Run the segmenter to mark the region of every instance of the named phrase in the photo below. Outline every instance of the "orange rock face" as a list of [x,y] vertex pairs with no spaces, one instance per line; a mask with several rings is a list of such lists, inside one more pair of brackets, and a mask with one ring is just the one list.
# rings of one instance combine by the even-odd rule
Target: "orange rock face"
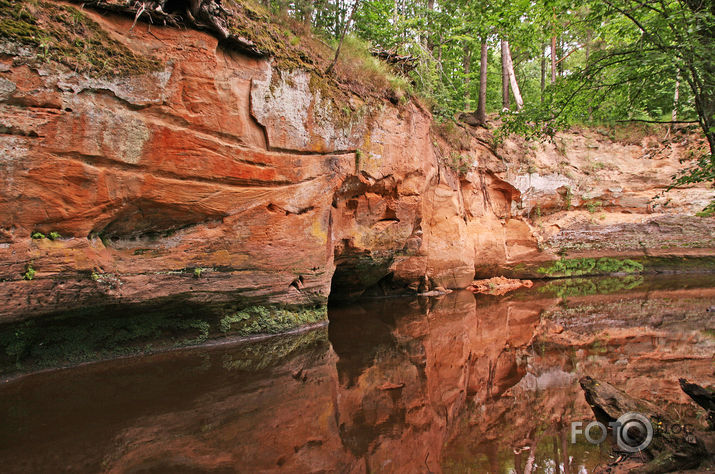
[[530,288],[533,286],[533,282],[529,280],[508,279],[503,277],[494,277],[490,279],[476,280],[467,288],[474,293],[481,293],[497,295],[502,295],[514,290],[524,287],[525,288]]
[[[465,287],[473,278],[475,257],[496,264],[503,256],[505,234],[499,219],[483,201],[497,178],[477,173],[463,185],[435,156],[430,130],[431,116],[414,105],[365,108],[357,98],[353,107],[366,113],[338,126],[331,116],[335,104],[311,89],[307,72],[281,73],[264,60],[252,59],[224,49],[215,38],[200,32],[156,27],[131,29],[129,19],[88,14],[115,39],[135,52],[164,59],[164,70],[123,78],[89,79],[50,63],[40,69],[4,59],[1,75],[5,92],[0,98],[3,119],[0,212],[0,282],[1,316],[11,318],[104,301],[133,301],[182,294],[201,300],[210,292],[252,303],[324,304],[337,266],[335,292],[354,295],[391,274],[406,285],[427,274],[443,287]],[[508,210],[513,188],[502,183],[510,192],[496,192],[496,205]],[[30,238],[33,232],[60,234],[55,240]],[[467,199],[477,213],[465,221],[464,209]],[[36,272],[32,281],[21,281],[29,267]],[[194,278],[193,269],[200,268],[200,278]]]
[[[539,222],[531,211],[543,200],[544,211],[557,209],[570,194],[567,177],[546,175],[554,150],[537,149],[537,175],[519,171],[524,152],[509,141],[496,153],[473,136],[467,153],[471,171],[459,173],[446,164],[453,145],[433,133],[432,116],[415,104],[368,103],[356,96],[339,106],[302,71],[281,72],[267,60],[251,58],[227,49],[207,33],[154,26],[131,29],[131,19],[85,11],[112,39],[135,53],[162,59],[164,69],[139,75],[99,79],[83,76],[54,63],[27,61],[22,51],[10,49],[0,62],[0,299],[0,316],[4,321],[91,304],[140,301],[180,295],[191,300],[237,300],[247,304],[325,304],[330,292],[339,298],[374,292],[415,289],[426,279],[430,288],[466,288],[476,275],[491,276],[525,262],[534,264],[557,259],[557,252],[578,249],[581,239],[609,242],[625,231],[629,238],[606,249],[606,255],[628,250],[655,226],[676,238],[673,245],[696,244],[701,253],[712,255],[713,230],[690,224],[685,234],[634,216],[606,219],[603,226],[585,222],[583,207],[601,195],[618,195],[618,210],[632,212],[638,201],[631,190],[600,186],[597,194],[573,196],[572,203],[580,210],[559,212]],[[54,239],[31,239],[36,231]],[[349,117],[335,111],[340,107],[350,109]],[[708,191],[699,190],[698,199],[704,200]]]

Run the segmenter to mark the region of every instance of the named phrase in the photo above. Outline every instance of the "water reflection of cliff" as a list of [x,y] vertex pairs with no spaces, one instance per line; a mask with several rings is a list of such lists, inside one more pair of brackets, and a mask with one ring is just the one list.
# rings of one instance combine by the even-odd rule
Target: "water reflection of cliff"
[[496,472],[553,469],[558,464],[568,472],[577,472],[581,465],[590,471],[605,459],[609,448],[569,443],[568,422],[593,418],[576,381],[582,373],[605,379],[637,396],[658,402],[671,401],[681,416],[692,417],[686,399],[677,386],[677,377],[683,374],[696,381],[712,384],[713,320],[704,310],[712,303],[715,293],[710,284],[705,288],[630,289],[608,295],[573,295],[566,300],[550,291],[518,293],[508,297],[476,297],[461,291],[437,300],[386,299],[332,310],[330,328],[253,345],[188,351],[31,376],[0,388],[0,405],[5,425],[0,430],[0,454],[11,471],[46,471],[48,467],[122,472],[195,471],[228,472],[242,471],[437,472]]

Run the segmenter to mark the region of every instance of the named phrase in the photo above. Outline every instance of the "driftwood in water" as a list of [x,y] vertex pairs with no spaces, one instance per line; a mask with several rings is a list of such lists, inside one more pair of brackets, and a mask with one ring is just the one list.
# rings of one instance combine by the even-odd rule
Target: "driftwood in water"
[[708,417],[709,430],[715,430],[715,393],[694,383],[690,383],[685,379],[681,378],[679,381],[681,388],[685,393],[699,405],[706,410]]
[[626,453],[621,459],[630,459],[632,466],[628,467],[628,472],[651,473],[663,473],[678,470],[697,468],[709,455],[699,432],[685,427],[668,418],[662,411],[650,403],[633,397],[607,383],[598,381],[584,376],[580,381],[585,397],[598,421],[606,425],[615,422],[623,415],[630,412],[639,413],[649,420],[653,429],[653,440],[639,453]]

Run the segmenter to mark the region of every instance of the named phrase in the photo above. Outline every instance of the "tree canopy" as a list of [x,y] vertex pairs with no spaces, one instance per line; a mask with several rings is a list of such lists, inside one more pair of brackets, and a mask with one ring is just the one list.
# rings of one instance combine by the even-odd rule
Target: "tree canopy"
[[571,124],[628,121],[699,124],[710,146],[694,166],[681,175],[678,182],[714,181],[715,119],[715,66],[713,59],[715,28],[715,2],[706,0],[404,0],[343,0],[264,0],[265,5],[298,18],[319,34],[338,40],[345,30],[376,48],[417,58],[417,67],[409,73],[415,92],[430,101],[434,114],[445,118],[479,109],[475,122],[484,122],[486,113],[502,115],[505,132],[517,132],[533,136],[548,135]]

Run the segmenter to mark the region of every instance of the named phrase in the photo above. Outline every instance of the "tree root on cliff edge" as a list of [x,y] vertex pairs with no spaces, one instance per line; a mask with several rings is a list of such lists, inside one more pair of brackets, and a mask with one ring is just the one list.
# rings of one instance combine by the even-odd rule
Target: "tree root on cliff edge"
[[269,53],[260,49],[253,41],[231,32],[231,28],[233,13],[225,9],[221,4],[221,0],[185,0],[177,6],[175,1],[171,11],[166,11],[168,0],[90,0],[86,1],[78,0],[69,1],[98,10],[111,12],[133,17],[134,21],[130,32],[138,22],[176,27],[186,26],[209,32],[221,40],[226,42],[233,48],[248,55],[256,57],[269,57]]

